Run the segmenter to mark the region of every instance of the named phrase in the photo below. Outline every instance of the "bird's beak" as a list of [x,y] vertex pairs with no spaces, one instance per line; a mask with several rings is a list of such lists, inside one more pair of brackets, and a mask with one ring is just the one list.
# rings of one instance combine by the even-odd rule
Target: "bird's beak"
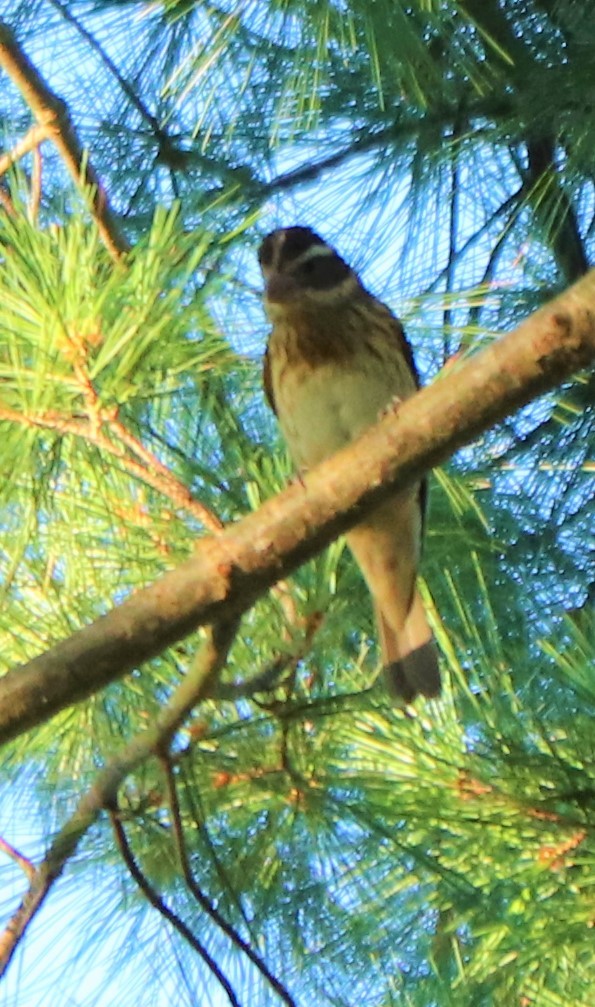
[[295,299],[298,293],[298,285],[295,279],[291,275],[280,273],[272,273],[266,278],[265,293],[265,299],[270,304],[285,304]]

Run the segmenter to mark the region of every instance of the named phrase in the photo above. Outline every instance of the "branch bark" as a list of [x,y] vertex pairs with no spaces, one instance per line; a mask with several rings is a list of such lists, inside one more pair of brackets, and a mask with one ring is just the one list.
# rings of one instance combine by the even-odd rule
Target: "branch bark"
[[91,210],[106,248],[115,260],[120,259],[129,249],[128,243],[121,233],[107,195],[94,168],[87,158],[71,121],[66,103],[51,90],[23,50],[8,26],[0,20],[0,66],[17,86],[39,125],[53,141],[76,185],[82,182],[91,189]]
[[385,417],[358,440],[307,474],[303,483],[293,485],[240,522],[200,542],[193,557],[86,628],[21,667],[8,672],[0,682],[0,742],[6,741],[52,716],[66,706],[83,699],[160,652],[201,625],[240,616],[262,594],[399,489],[403,489],[483,431],[595,359],[595,269],[507,335],[479,353],[448,368],[447,374],[403,404],[396,413]]

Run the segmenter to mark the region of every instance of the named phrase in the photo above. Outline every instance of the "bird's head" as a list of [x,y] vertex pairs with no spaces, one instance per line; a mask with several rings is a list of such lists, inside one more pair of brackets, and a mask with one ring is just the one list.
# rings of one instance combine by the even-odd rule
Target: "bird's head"
[[268,315],[273,320],[295,312],[306,313],[338,309],[362,288],[357,275],[332,247],[310,228],[297,226],[274,230],[264,240],[259,250],[259,261],[265,282],[264,301]]

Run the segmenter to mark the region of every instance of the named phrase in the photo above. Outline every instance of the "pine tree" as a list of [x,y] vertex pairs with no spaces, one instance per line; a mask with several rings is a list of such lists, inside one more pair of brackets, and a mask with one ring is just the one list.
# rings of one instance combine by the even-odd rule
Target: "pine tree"
[[[272,226],[303,221],[322,231],[403,319],[426,382],[451,359],[490,343],[584,274],[593,255],[593,119],[590,106],[595,4],[533,0],[226,3],[0,0],[3,145],[0,186],[1,666],[6,673],[67,638],[193,555],[196,543],[241,519],[285,486],[293,473],[259,386],[265,333],[255,256],[258,241]],[[7,921],[42,863],[48,899],[18,944],[5,981],[11,1004],[290,1004],[586,1007],[595,972],[592,931],[595,660],[594,381],[591,371],[515,413],[434,471],[422,585],[442,653],[444,698],[404,711],[393,708],[376,680],[378,659],[367,592],[340,539],[260,598],[236,623],[192,632],[131,672],[74,693],[70,704],[2,748],[2,881]],[[192,673],[204,676],[201,701],[165,743],[159,720]],[[131,761],[98,815],[85,803],[123,750]]]

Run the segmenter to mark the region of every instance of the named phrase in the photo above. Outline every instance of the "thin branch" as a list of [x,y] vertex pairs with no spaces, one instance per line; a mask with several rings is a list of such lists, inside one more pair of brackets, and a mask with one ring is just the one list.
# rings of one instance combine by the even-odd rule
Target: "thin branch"
[[199,939],[192,932],[182,919],[167,906],[163,898],[151,884],[136,862],[128,841],[123,825],[116,810],[110,810],[110,818],[117,846],[124,862],[131,876],[149,902],[174,928],[199,955],[225,991],[231,1004],[235,1007],[241,1007],[240,1003],[231,984],[216,962]]
[[[528,170],[521,172],[525,181],[525,190],[536,219],[540,225],[559,269],[567,283],[575,281],[588,270],[589,265],[572,201],[561,185],[556,164],[555,128],[542,130],[531,121],[521,122],[518,134],[527,149]],[[493,49],[488,55],[497,62],[504,61],[509,82],[521,93],[535,62],[527,36],[515,34],[511,21],[497,2],[486,3],[486,0],[465,0],[466,13]]]
[[[484,222],[458,249],[457,261],[461,261],[465,254],[472,248],[481,241],[492,226],[499,218],[513,211],[518,214],[518,206],[524,191],[522,187],[518,189],[494,210]],[[449,267],[448,261],[423,292],[423,297],[435,291],[442,281],[446,278]],[[508,229],[509,223],[505,223],[504,227]]]
[[[87,369],[85,361],[75,361],[73,365],[74,372],[87,408],[89,423],[88,439],[102,442],[97,445],[103,448],[111,441],[105,439],[101,431],[102,427],[107,429],[131,453],[141,460],[145,474],[144,479],[171,499],[175,506],[180,507],[190,513],[212,532],[220,531],[223,527],[223,522],[204,505],[193,497],[186,485],[180,482],[163,463],[134,436],[119,419],[117,409],[101,409],[100,398]],[[135,467],[135,475],[139,471],[136,463],[122,452],[122,457],[127,465]]]
[[452,365],[444,376],[411,398],[363,434],[361,438],[307,473],[302,483],[296,483],[239,522],[198,543],[193,557],[142,591],[137,592],[100,619],[23,666],[7,673],[0,681],[0,741],[7,740],[50,717],[59,710],[90,695],[195,630],[198,625],[241,616],[265,592],[390,497],[410,485],[473,438],[543,392],[552,389],[595,358],[595,273],[594,269],[572,287],[531,316],[513,332],[474,355]]
[[24,872],[31,882],[35,873],[35,867],[32,861],[19,852],[14,846],[0,836],[0,850],[7,854]]
[[115,79],[126,96],[145,122],[151,127],[158,139],[162,130],[158,120],[151,112],[134,89],[121,73],[116,65],[97,40],[59,0],[49,0],[50,4],[58,10],[60,14],[68,23],[72,25],[79,34],[95,52]]
[[[22,425],[27,427],[51,430],[61,435],[69,434],[81,438],[116,458],[128,474],[142,481],[167,498],[179,509],[191,515],[202,525],[213,532],[219,531],[223,524],[207,507],[194,497],[186,485],[179,480],[118,421],[113,418],[113,414],[82,419],[65,416],[52,411],[36,414],[25,414],[8,407],[0,406],[0,420]],[[123,444],[116,444],[100,429],[100,422],[106,423],[113,428],[120,441],[142,458],[144,464],[129,456]]]
[[176,137],[172,136],[161,124],[159,119],[153,114],[137,92],[122,74],[115,63],[93,35],[73,15],[59,0],[48,0],[72,26],[100,58],[132,105],[150,129],[158,149],[157,159],[169,167],[172,190],[175,198],[179,197],[178,187],[175,170],[186,170],[193,153],[182,148],[176,143]]
[[[19,160],[24,156],[32,151],[37,149],[42,142],[46,139],[51,138],[52,134],[50,127],[45,124],[32,126],[26,135],[15,145],[11,151],[0,156],[0,175],[4,174]],[[1,24],[0,26],[0,39],[1,37]]]
[[41,204],[42,186],[42,175],[43,165],[41,152],[38,146],[33,150],[33,167],[31,175],[31,184],[28,211],[29,220],[34,223],[37,221],[39,210]]
[[156,479],[160,479],[162,487],[167,487],[166,494],[179,506],[184,499],[184,508],[190,512],[207,528],[212,532],[220,531],[223,527],[223,522],[203,504],[192,496],[186,486],[178,480],[164,464],[131,433],[117,417],[112,417],[109,423],[109,427],[123,444],[143,462],[146,470]]
[[[289,652],[280,654],[259,672],[242,681],[230,682],[213,681],[212,691],[208,698],[219,700],[234,700],[244,697],[252,697],[259,693],[270,691],[279,685],[282,676],[289,672],[293,681],[298,664],[304,659],[311,649],[313,640],[323,621],[323,614],[313,612],[307,621],[305,631],[298,642],[289,632],[289,622],[283,639],[290,644]],[[287,595],[287,591],[279,591],[282,582],[278,582],[273,589],[279,595]]]
[[[460,184],[459,171],[459,159],[455,145],[451,167],[451,194],[449,212],[449,246],[445,277],[445,292],[447,296],[453,293],[455,269],[458,256],[457,250],[459,219]],[[452,354],[451,338],[452,318],[452,311],[447,299],[443,314],[444,346],[443,364],[447,361]],[[458,123],[453,129],[451,138],[454,146],[459,137],[460,130]]]
[[[484,272],[478,286],[484,287],[491,283],[502,255],[506,246],[506,242],[509,236],[508,230],[504,228],[492,246]],[[482,304],[478,304],[472,306],[469,310],[467,325],[471,327],[478,325],[480,313],[482,308]]]
[[[235,905],[238,913],[243,920],[250,937],[254,938],[251,927],[251,921],[247,914],[234,886],[231,882],[225,865],[222,861],[207,824],[207,818],[201,797],[201,785],[196,776],[196,767],[193,761],[189,756],[192,750],[188,747],[183,750],[185,758],[170,753],[170,759],[175,759],[184,782],[186,801],[190,817],[197,831],[208,850],[210,861],[216,872],[221,888],[228,896]],[[192,731],[191,723],[188,732]]]
[[6,188],[2,185],[0,185],[0,204],[4,209],[7,214],[11,217],[16,218],[17,214],[14,204],[10,195]]
[[203,892],[193,875],[188,856],[175,778],[169,758],[165,756],[162,760],[166,780],[173,830],[178,858],[183,877],[189,890],[200,906],[237,948],[245,954],[288,1007],[296,1007],[296,1003],[284,986],[269,969],[264,960],[228,921],[223,916],[212,902]]
[[399,109],[398,115],[390,125],[368,131],[363,129],[359,130],[354,139],[341,148],[317,161],[309,161],[268,181],[257,181],[258,193],[262,197],[317,180],[327,171],[340,167],[356,156],[392,146],[402,150],[409,141],[416,140],[419,147],[421,134],[426,131],[433,136],[438,132],[454,129],[463,112],[477,135],[476,122],[503,116],[511,112],[512,106],[508,99],[499,99],[495,102],[492,96],[466,104],[464,108],[459,104],[451,106],[439,103],[422,117],[404,114],[403,109]]
[[552,137],[533,138],[529,137],[526,144],[528,168],[524,175],[527,194],[537,221],[541,224],[545,237],[565,281],[571,283],[587,272],[589,265],[583,240],[581,236],[577,218],[571,199],[560,183],[559,173],[556,163],[556,147]]
[[0,937],[0,977],[4,974],[19,944],[44,902],[55,881],[60,877],[68,860],[74,855],[81,839],[95,822],[104,808],[114,806],[117,800],[117,791],[125,777],[152,755],[166,748],[171,738],[192,709],[209,688],[212,680],[224,665],[237,627],[235,620],[210,628],[188,674],[158,715],[154,723],[132,739],[100,772],[91,788],[82,796],[73,814],[54,838],[42,862],[34,872],[28,891]]
[[238,682],[214,682],[209,698],[217,700],[228,700],[233,701],[245,697],[252,697],[256,694],[269,691],[277,687],[281,678],[288,670],[293,671],[301,658],[301,655],[285,654],[279,656],[262,670],[249,678]]
[[119,260],[129,249],[128,243],[121,233],[107,195],[94,168],[87,158],[71,121],[66,103],[51,90],[18,43],[13,33],[5,23],[0,21],[0,66],[17,86],[36,119],[39,126],[45,129],[59,151],[66,166],[76,185],[80,185],[81,181],[90,189],[91,211],[96,222],[104,244],[114,259]]

